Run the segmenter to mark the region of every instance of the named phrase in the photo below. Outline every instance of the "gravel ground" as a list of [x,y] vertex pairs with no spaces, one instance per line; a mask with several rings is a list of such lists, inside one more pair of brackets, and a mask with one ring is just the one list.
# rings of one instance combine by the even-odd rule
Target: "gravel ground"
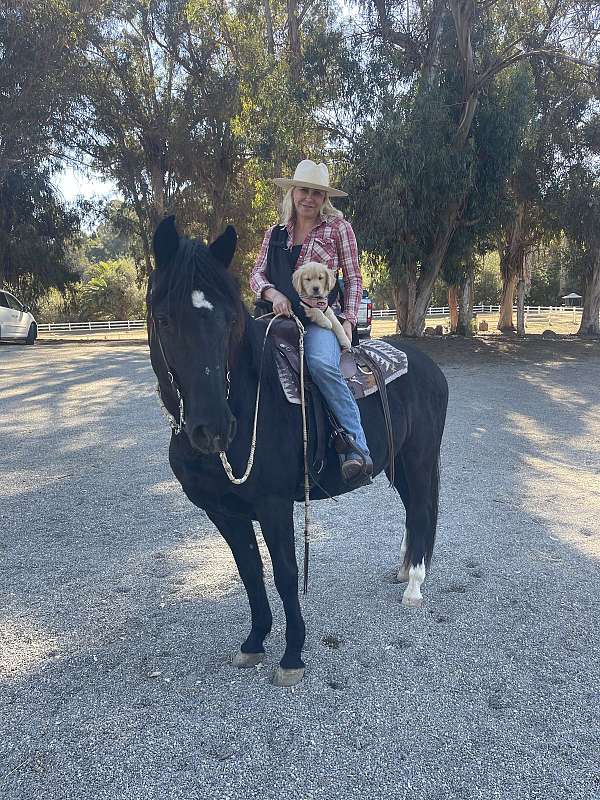
[[437,356],[449,380],[451,397],[443,454],[441,515],[438,542],[420,611],[400,605],[402,587],[391,581],[403,527],[402,504],[381,479],[337,503],[315,503],[310,594],[302,601],[308,630],[305,680],[294,690],[274,689],[268,678],[283,650],[283,614],[269,578],[275,621],[264,669],[237,672],[227,662],[249,627],[246,599],[230,553],[203,513],[188,503],[167,468],[167,430],[156,403],[145,346],[120,344],[0,346],[0,796],[3,800],[261,798],[311,799],[418,798],[422,800],[589,800],[600,796],[598,619],[599,593],[600,354],[596,343],[485,343],[423,342]]

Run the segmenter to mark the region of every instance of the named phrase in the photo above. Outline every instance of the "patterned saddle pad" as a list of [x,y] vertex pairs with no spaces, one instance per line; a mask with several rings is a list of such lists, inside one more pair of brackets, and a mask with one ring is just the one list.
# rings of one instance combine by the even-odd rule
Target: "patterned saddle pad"
[[[350,352],[343,351],[340,362],[340,368],[355,399],[359,400],[378,391],[375,377],[367,360],[362,357],[363,352],[377,364],[387,384],[408,372],[408,355],[382,340],[370,339],[362,342]],[[291,403],[300,404],[300,387],[298,337],[296,326],[292,323],[294,327],[286,329],[283,325],[273,328],[273,336],[275,347],[275,358],[279,379],[287,400]],[[307,370],[304,377],[308,382],[310,378]]]

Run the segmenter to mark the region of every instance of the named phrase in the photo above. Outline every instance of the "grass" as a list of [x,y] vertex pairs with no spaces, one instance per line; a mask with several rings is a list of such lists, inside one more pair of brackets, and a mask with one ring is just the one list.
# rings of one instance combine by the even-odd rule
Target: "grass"
[[[545,313],[539,315],[527,314],[525,331],[529,334],[540,334],[544,331],[549,329],[558,334],[576,334],[579,328],[581,317],[577,313],[574,323],[572,313],[556,312],[552,314]],[[396,319],[388,319],[384,320],[374,319],[372,327],[372,337],[377,338],[394,335],[396,331]],[[496,328],[498,320],[498,313],[493,314],[477,314],[477,322],[485,321],[489,324],[487,335],[500,333]],[[425,325],[434,327],[441,324],[449,330],[449,317],[428,317]],[[513,321],[516,325],[516,314]]]

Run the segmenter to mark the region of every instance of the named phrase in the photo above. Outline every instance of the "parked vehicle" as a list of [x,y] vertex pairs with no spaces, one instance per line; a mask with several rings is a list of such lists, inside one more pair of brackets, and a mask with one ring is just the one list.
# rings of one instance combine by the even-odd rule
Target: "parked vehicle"
[[[359,338],[369,338],[371,334],[372,320],[372,302],[366,289],[363,289],[362,299],[359,308],[357,323],[357,328],[356,328]],[[340,290],[343,297],[344,287],[344,279],[339,277],[338,282]]]
[[22,340],[25,344],[33,345],[37,337],[37,324],[35,319],[28,307],[22,304],[16,297],[6,290],[0,290],[0,340]]
[[368,338],[371,336],[372,318],[372,303],[367,290],[363,290],[363,297],[359,309],[357,325],[357,331],[360,338]]

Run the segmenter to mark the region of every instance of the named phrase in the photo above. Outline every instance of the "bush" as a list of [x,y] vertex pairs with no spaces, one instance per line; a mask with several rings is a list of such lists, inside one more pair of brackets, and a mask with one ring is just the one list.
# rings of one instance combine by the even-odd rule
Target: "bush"
[[135,265],[131,259],[120,258],[89,265],[85,270],[84,277],[78,292],[79,317],[90,321],[121,320],[142,318],[145,313],[145,296],[143,290],[137,286]]

